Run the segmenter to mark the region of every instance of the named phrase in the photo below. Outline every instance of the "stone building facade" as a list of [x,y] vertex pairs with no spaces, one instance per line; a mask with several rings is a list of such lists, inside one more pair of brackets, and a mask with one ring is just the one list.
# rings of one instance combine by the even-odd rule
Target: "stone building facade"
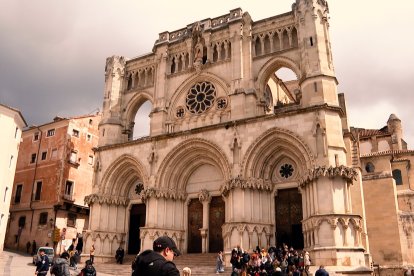
[[98,145],[98,124],[100,120],[100,115],[87,115],[70,118],[64,118],[56,117],[52,122],[39,126],[33,126],[25,130],[22,135],[22,141],[15,176],[10,209],[10,218],[5,243],[8,248],[21,250],[25,250],[27,241],[36,240],[37,246],[44,246],[47,242],[51,247],[53,243],[53,232],[56,227],[63,231],[66,227],[66,234],[62,236],[63,240],[59,242],[58,251],[67,244],[88,226],[89,208],[84,202],[84,197],[92,192],[92,180],[95,155],[92,149]]
[[[92,194],[85,198],[91,209],[89,229],[85,234],[86,245],[96,244],[96,259],[109,260],[120,243],[132,254],[151,247],[154,239],[165,234],[173,238],[184,253],[216,252],[223,249],[228,254],[237,244],[250,251],[258,245],[264,247],[283,242],[309,250],[315,265],[324,264],[346,272],[370,265],[370,259],[361,171],[358,163],[353,161],[359,144],[348,128],[344,95],[338,94],[329,36],[328,6],[325,0],[296,0],[291,11],[254,22],[248,13],[236,8],[225,15],[196,22],[176,31],[160,33],[151,53],[132,59],[116,56],[109,57],[106,63],[103,114],[99,127],[99,146],[96,151],[96,164]],[[151,101],[150,136],[133,141],[134,118],[138,109],[146,101]],[[290,69],[297,79],[287,82],[276,74],[282,69]]]
[[0,153],[1,151],[0,160],[0,253],[3,251],[6,228],[9,216],[9,209],[17,160],[21,138],[23,128],[27,126],[26,122],[19,110],[10,107],[2,104],[0,104],[0,126],[2,131],[2,135],[0,135]]
[[353,128],[352,132],[359,141],[360,164],[362,168],[362,177],[364,192],[367,226],[373,262],[387,267],[406,265],[414,266],[414,172],[410,165],[414,162],[414,150],[410,150],[403,138],[403,129],[401,121],[395,114],[391,114],[388,120],[387,125],[380,129],[369,129]]

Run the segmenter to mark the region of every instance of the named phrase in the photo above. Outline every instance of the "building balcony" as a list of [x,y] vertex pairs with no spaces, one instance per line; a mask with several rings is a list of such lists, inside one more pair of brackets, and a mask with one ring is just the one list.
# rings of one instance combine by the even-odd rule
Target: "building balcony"
[[75,200],[75,199],[74,195],[70,194],[64,194],[63,193],[62,198],[67,201],[74,202]]

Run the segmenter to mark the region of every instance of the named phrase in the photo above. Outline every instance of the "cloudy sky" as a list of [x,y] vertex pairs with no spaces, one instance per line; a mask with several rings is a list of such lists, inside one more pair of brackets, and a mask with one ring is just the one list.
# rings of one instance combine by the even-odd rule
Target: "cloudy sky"
[[[101,109],[103,94],[105,58],[112,55],[133,57],[150,52],[159,33],[178,29],[199,20],[220,16],[237,7],[249,12],[254,21],[289,11],[294,0],[245,1],[219,0],[202,1],[162,0],[142,1],[112,0],[67,0],[0,0],[0,103],[20,109],[29,124],[40,124],[48,122],[56,115],[69,116],[85,114]],[[343,0],[330,0],[330,31],[335,69],[339,83],[339,91],[346,94],[350,125],[368,128],[380,128],[385,125],[390,114],[394,113],[402,120],[406,141],[414,148],[414,67],[414,39],[412,28],[414,24],[414,0],[379,1]]]

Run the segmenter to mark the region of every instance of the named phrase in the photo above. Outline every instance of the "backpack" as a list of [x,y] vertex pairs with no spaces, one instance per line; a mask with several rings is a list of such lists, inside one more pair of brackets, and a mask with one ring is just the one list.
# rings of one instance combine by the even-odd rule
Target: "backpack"
[[61,263],[59,264],[54,263],[50,270],[50,272],[51,274],[56,276],[60,276],[64,274],[63,265],[65,265]]

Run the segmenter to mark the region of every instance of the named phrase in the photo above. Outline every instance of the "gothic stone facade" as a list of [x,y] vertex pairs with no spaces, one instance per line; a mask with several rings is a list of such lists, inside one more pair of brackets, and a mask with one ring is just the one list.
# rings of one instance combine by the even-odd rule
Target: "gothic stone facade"
[[[115,56],[108,58],[106,65],[103,117],[99,129],[100,136],[92,194],[85,199],[91,208],[90,229],[85,233],[87,248],[94,241],[98,260],[110,259],[120,243],[130,252],[151,247],[154,239],[165,234],[171,236],[183,252],[214,252],[220,247],[226,252],[239,245],[250,251],[257,246],[267,247],[283,240],[309,250],[314,263],[341,267],[346,270],[368,265],[370,260],[360,168],[353,166],[350,154],[355,144],[348,128],[343,95],[338,95],[329,37],[328,6],[324,0],[297,0],[290,12],[254,22],[246,11],[235,9],[222,16],[193,23],[178,31],[161,33],[150,54],[131,59]],[[131,140],[135,114],[144,101],[151,101],[150,136],[136,140]],[[289,68],[297,76],[296,81],[283,82],[274,73],[282,68]]]

